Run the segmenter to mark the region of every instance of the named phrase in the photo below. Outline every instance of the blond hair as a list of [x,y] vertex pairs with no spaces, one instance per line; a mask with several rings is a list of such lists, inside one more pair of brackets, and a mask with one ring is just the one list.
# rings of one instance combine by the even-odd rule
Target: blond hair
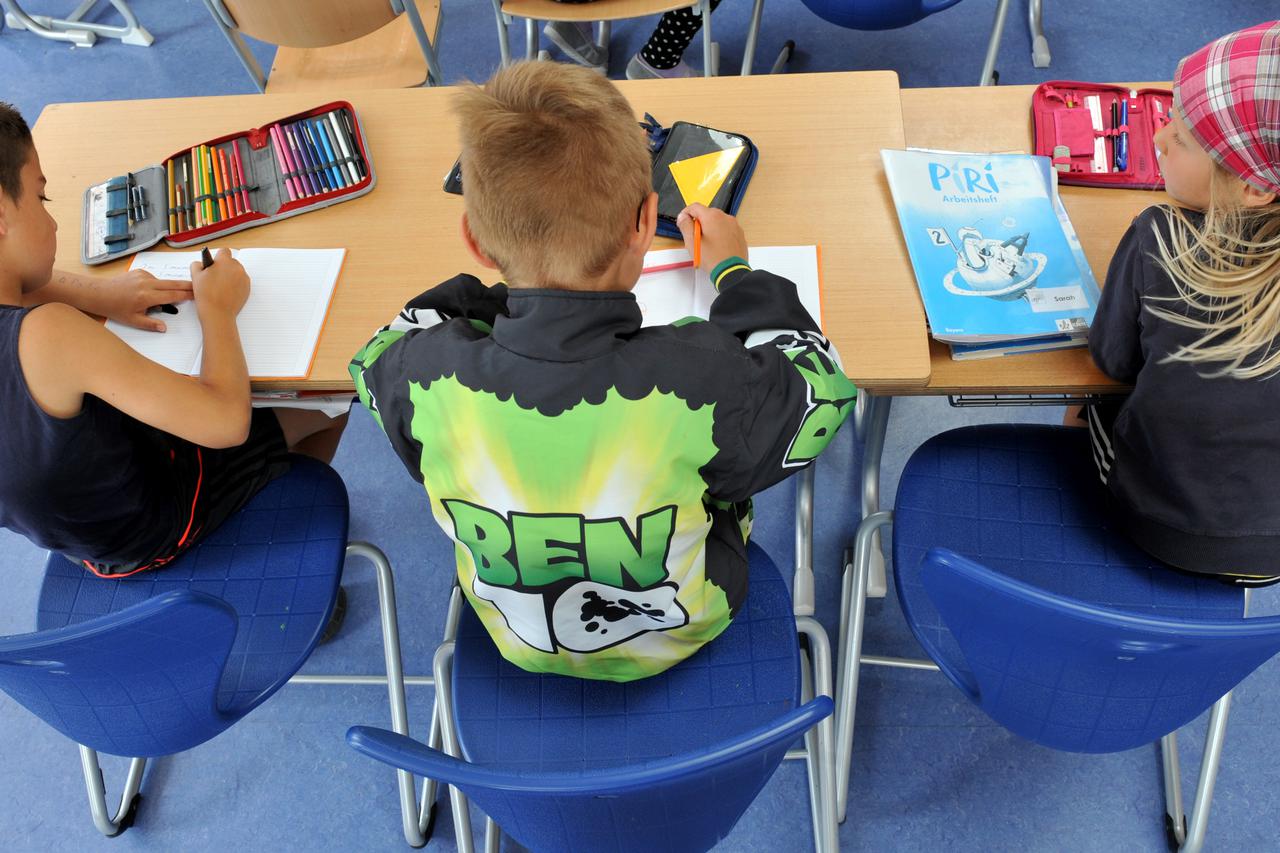
[[600,276],[619,255],[637,224],[639,207],[651,190],[651,163],[645,138],[626,99],[611,82],[589,69],[545,61],[519,62],[499,71],[482,86],[465,86],[455,95],[454,106],[460,125],[465,204],[471,232],[482,251],[495,262],[512,286],[575,288],[585,279]]
[[[1220,368],[1206,375],[1246,379],[1267,376],[1280,369],[1280,350],[1275,345],[1280,326],[1280,202],[1249,208],[1240,203],[1239,179],[1216,162],[1210,184],[1210,201],[1200,225],[1194,223],[1177,207],[1165,208],[1171,232],[1167,241],[1153,222],[1157,243],[1157,262],[1172,280],[1179,294],[1175,297],[1156,297],[1147,303],[1147,310],[1168,321],[1200,332],[1198,339],[1165,356],[1164,361],[1221,364]],[[1182,310],[1165,308],[1152,303],[1178,301]]]

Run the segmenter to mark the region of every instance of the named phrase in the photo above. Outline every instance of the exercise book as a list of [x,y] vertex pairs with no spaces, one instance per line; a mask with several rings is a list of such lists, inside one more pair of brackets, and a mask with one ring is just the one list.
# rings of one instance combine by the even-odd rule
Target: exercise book
[[[300,379],[308,376],[346,252],[342,249],[255,249],[234,249],[231,254],[243,265],[251,281],[250,297],[236,319],[251,379]],[[161,333],[139,330],[108,320],[107,327],[142,355],[181,374],[199,375],[204,341],[194,301],[176,304],[177,314],[161,315],[168,331]],[[131,268],[145,270],[158,278],[189,280],[191,263],[200,260],[200,252],[143,252],[136,255]]]
[[[706,272],[694,269],[691,256],[686,249],[650,251],[645,257],[644,270],[634,290],[646,326],[669,324],[688,317],[706,319],[717,293]],[[792,281],[796,286],[801,303],[821,327],[822,323],[819,246],[754,247],[749,249],[748,261],[752,268],[764,270]]]

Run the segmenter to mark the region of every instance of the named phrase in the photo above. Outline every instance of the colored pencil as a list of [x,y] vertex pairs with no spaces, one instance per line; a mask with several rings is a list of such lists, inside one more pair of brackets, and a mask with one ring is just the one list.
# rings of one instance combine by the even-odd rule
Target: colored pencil
[[334,184],[323,153],[317,146],[313,135],[308,124],[303,120],[296,125],[298,135],[307,147],[309,157],[311,158],[317,179],[322,186],[322,190],[327,192],[337,188]]
[[290,201],[294,201],[298,198],[292,180],[287,177],[283,177],[290,171],[281,145],[277,127],[273,125],[269,129],[269,133],[286,190]]
[[327,189],[318,172],[319,163],[315,159],[310,147],[307,142],[299,124],[295,124],[290,126],[290,131],[297,144],[300,158],[306,171],[307,178],[312,186],[313,193],[318,194],[324,193]]
[[175,233],[177,227],[175,180],[173,161],[169,159],[166,163],[168,198],[168,212],[169,234]]
[[337,153],[338,147],[331,137],[330,130],[325,120],[321,119],[316,122],[315,128],[331,165],[332,173],[340,188],[345,188],[349,183],[346,172],[337,162],[338,158]]
[[[352,158],[352,153],[347,144],[345,134],[341,131],[337,117],[335,113],[329,113],[328,116],[334,129],[337,143],[341,150],[342,157],[347,158]],[[350,171],[352,183],[358,183],[360,178],[353,161],[348,161],[345,165]]]
[[282,126],[276,125],[278,135],[289,171],[294,173],[293,179],[300,198],[304,198],[310,195],[309,188],[302,176],[300,167],[293,154],[293,150]]
[[241,187],[241,205],[245,213],[252,212],[247,184],[239,147],[239,139],[233,141],[234,168],[238,185]]
[[208,154],[206,146],[201,145],[199,149],[200,161],[200,174],[201,194],[204,198],[203,203],[206,226],[217,222],[216,213],[216,206],[211,197],[212,189],[210,179]]
[[217,190],[213,167],[212,149],[206,145],[203,149],[204,166],[206,187],[206,194],[210,197],[208,201],[211,221],[215,224],[219,222],[224,218],[217,202],[216,194]]
[[191,206],[191,227],[196,228],[201,227],[203,219],[199,203],[195,200],[198,193],[196,186],[198,182],[198,176],[196,149],[192,148],[188,158],[189,167],[188,202]]
[[322,190],[314,171],[308,151],[295,126],[289,125],[285,129],[297,162],[302,170],[304,182],[312,195],[319,194]]
[[210,159],[213,176],[213,183],[217,197],[217,203],[220,216],[223,221],[234,215],[229,210],[227,198],[225,194],[226,185],[218,156],[219,150],[215,147],[210,147]]
[[232,217],[239,216],[242,212],[239,205],[237,186],[234,173],[230,169],[225,149],[218,149],[218,156],[221,173],[223,177],[228,209]]
[[702,231],[700,221],[694,218],[693,260],[693,264],[695,268],[700,267],[701,253]]

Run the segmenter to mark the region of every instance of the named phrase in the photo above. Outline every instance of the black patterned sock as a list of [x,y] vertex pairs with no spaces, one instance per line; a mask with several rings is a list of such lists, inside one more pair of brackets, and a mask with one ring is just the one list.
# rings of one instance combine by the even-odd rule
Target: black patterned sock
[[[659,70],[668,70],[678,65],[685,51],[701,27],[701,16],[695,13],[691,6],[664,14],[654,32],[641,51],[641,57],[653,68]],[[711,0],[712,12],[719,4],[720,0]]]

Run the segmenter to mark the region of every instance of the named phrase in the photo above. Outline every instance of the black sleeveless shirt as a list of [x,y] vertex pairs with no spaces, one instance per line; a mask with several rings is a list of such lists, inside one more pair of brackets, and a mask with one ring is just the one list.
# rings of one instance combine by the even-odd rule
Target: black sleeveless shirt
[[167,460],[169,452],[160,434],[91,395],[84,395],[82,411],[69,419],[55,418],[44,412],[30,395],[19,360],[18,341],[22,322],[32,309],[0,304],[0,405],[3,409],[3,424],[0,428],[0,525],[23,535],[38,545],[77,559],[122,563],[147,557],[162,545],[178,520],[180,501]]

